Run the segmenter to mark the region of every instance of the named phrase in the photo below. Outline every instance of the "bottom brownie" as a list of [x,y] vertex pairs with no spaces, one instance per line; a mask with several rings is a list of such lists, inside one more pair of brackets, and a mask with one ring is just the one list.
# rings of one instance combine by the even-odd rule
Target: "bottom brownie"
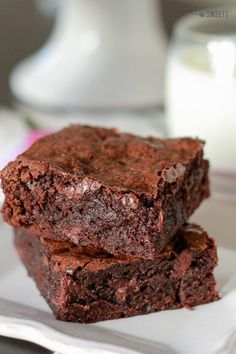
[[167,309],[174,309],[184,307],[190,308],[196,305],[207,303],[219,299],[218,293],[215,288],[216,283],[212,272],[217,263],[217,255],[214,241],[198,225],[186,224],[177,233],[174,239],[154,260],[144,260],[136,258],[117,259],[103,254],[97,254],[89,255],[89,250],[81,249],[67,242],[58,242],[46,240],[38,237],[34,237],[24,230],[15,230],[15,244],[19,254],[29,273],[34,279],[41,293],[52,309],[57,319],[82,323],[127,317]]

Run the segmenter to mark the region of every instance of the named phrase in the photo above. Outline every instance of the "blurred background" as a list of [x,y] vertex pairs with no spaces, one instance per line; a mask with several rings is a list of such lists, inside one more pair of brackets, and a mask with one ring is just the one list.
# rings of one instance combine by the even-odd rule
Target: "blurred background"
[[[53,0],[0,0],[0,73],[1,77],[0,84],[0,104],[9,106],[12,102],[12,97],[9,85],[9,76],[12,69],[18,62],[31,54],[36,50],[42,46],[48,37],[53,27],[54,18],[57,6],[57,1]],[[215,6],[218,2],[214,0],[163,0],[156,4],[160,7],[161,16],[161,20],[163,27],[163,35],[169,40],[175,23],[179,18],[188,13],[203,7]],[[222,0],[221,5],[227,8],[227,1]]]
[[0,0],[0,7],[0,73],[1,77],[0,84],[0,104],[5,105],[10,105],[12,100],[8,81],[11,70],[19,61],[26,57],[40,47],[44,42],[48,36],[52,28],[53,19],[42,15],[35,7],[36,2],[29,0]]
[[142,135],[177,136],[198,136],[206,141],[206,153],[211,162],[212,170],[214,174],[214,189],[229,194],[236,193],[236,29],[235,0],[44,0],[0,0],[0,168],[40,137],[73,122],[116,127],[122,130]]

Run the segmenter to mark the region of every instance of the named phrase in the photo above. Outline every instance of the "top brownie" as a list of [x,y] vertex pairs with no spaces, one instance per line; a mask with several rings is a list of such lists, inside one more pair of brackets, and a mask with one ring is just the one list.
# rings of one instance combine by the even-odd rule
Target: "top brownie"
[[1,173],[2,185],[6,197],[2,212],[6,221],[15,227],[22,227],[48,238],[60,240],[67,240],[80,246],[90,247],[115,255],[126,255],[152,259],[159,253],[174,235],[176,231],[189,217],[205,197],[209,196],[208,173],[208,162],[203,159],[203,141],[189,138],[173,139],[143,138],[119,132],[113,129],[74,125],[38,141],[31,148],[9,164]]

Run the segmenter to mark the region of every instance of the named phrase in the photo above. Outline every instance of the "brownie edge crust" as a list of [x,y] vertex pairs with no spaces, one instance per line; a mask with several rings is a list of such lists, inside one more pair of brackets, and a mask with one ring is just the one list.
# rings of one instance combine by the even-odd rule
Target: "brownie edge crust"
[[117,259],[104,254],[81,254],[81,249],[68,242],[60,242],[34,237],[26,231],[21,229],[15,230],[15,245],[19,255],[26,267],[30,276],[34,279],[39,290],[52,309],[57,319],[67,321],[85,323],[122,318],[137,315],[168,309],[187,308],[217,300],[219,297],[215,287],[216,283],[213,274],[213,270],[217,263],[217,255],[214,240],[207,235],[198,225],[186,224],[177,233],[174,238],[154,260],[145,260],[137,258],[129,258]]
[[49,136],[38,141],[28,150],[7,166],[1,173],[2,186],[5,194],[5,201],[2,211],[4,220],[16,228],[25,228],[33,234],[56,240],[65,240],[82,247],[91,247],[118,257],[124,255],[153,260],[171,239],[175,233],[209,194],[208,171],[208,162],[203,159],[203,141],[189,138],[173,139],[143,138],[119,132],[113,129],[107,129],[84,126],[71,126],[58,133]]

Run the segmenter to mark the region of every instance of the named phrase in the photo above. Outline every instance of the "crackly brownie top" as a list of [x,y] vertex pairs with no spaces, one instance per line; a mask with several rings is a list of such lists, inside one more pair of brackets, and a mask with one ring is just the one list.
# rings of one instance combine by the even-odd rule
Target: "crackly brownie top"
[[[170,183],[174,182],[184,174],[186,166],[189,162],[195,158],[198,153],[202,154],[202,149],[204,144],[201,140],[188,138],[170,139],[161,139],[152,137],[144,138],[139,137],[129,134],[121,133],[114,129],[108,129],[88,126],[72,125],[55,134],[51,135],[39,140],[27,151],[23,154],[19,156],[16,162],[25,165],[29,165],[32,171],[39,171],[42,173],[50,169],[70,174],[84,178],[89,178],[104,185],[132,190],[138,192],[155,192],[159,181],[161,180]],[[95,189],[100,186],[94,185]]]
[[[45,253],[49,256],[54,267],[56,267],[57,271],[65,272],[72,275],[77,269],[85,269],[89,271],[97,271],[101,269],[105,269],[115,265],[128,263],[137,261],[138,257],[131,258],[127,257],[115,258],[111,255],[100,252],[92,249],[79,247],[69,242],[54,241],[41,237],[40,241],[43,246]],[[196,254],[203,252],[209,248],[214,248],[214,242],[201,227],[195,224],[188,224],[186,223],[177,233],[175,237],[164,249],[157,257],[161,257],[165,254],[173,254],[177,257],[180,253],[184,254],[188,253],[189,262],[195,253]],[[29,234],[28,235],[26,230],[18,229],[14,232],[20,237],[29,236],[34,237]]]

